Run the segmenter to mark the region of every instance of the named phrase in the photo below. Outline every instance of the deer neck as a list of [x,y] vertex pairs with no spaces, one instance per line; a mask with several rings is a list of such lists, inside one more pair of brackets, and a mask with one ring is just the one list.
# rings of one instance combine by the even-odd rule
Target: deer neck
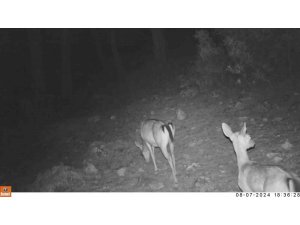
[[237,158],[237,162],[239,170],[241,170],[241,169],[245,164],[250,162],[249,157],[248,159],[247,148],[244,147],[237,144],[234,144],[234,149],[236,153]]

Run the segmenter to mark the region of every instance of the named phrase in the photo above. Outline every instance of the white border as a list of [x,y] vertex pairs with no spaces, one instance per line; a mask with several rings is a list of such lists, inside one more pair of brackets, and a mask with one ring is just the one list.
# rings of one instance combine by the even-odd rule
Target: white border
[[299,1],[295,0],[287,0],[283,1],[275,0],[242,0],[181,0],[117,0],[87,0],[83,1],[75,0],[70,1],[64,0],[40,1],[42,0],[11,0],[9,1],[1,1],[0,6],[1,11],[0,16],[0,27],[42,27],[46,28],[53,27],[98,27],[102,28],[119,27],[123,28],[132,27],[136,28],[163,27],[183,28],[222,27],[235,27],[239,28],[246,27],[299,27]]
[[278,198],[274,197],[264,198],[236,197],[234,193],[12,193],[12,198],[0,198],[1,220],[2,224],[48,224],[96,224],[136,224],[205,224],[237,224],[241,225],[248,224],[295,224],[298,220],[299,211],[298,208],[299,198]]
[[[59,193],[12,193],[12,198],[0,198],[1,220],[3,224],[56,224],[90,224],[94,222],[101,224],[202,224],[275,224],[295,224],[298,220],[298,198],[236,198],[234,193],[112,193],[91,193],[81,194]],[[254,0],[250,1],[232,0],[211,0],[207,1],[193,0],[180,1],[176,0],[158,0],[144,1],[138,0],[80,1],[76,0],[70,1],[55,0],[51,1],[31,0],[10,0],[0,2],[0,27],[100,27],[173,27],[177,28],[190,27],[299,27],[299,9],[297,1],[270,1]]]

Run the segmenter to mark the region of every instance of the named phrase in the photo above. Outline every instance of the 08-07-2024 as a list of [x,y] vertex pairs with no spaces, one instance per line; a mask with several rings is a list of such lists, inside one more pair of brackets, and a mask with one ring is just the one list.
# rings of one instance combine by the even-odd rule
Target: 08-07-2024
[[300,192],[236,192],[235,195],[237,197],[258,198],[271,197],[280,198],[278,197],[291,198],[300,197]]

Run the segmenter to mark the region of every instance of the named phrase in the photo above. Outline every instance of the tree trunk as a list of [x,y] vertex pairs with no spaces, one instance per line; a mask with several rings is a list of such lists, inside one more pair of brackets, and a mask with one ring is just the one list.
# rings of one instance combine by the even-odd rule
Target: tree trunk
[[70,100],[72,95],[72,82],[71,67],[70,62],[71,64],[70,53],[70,47],[69,30],[67,29],[62,29],[62,40],[61,38],[62,44],[62,71],[61,90],[62,98],[66,100]]
[[98,64],[97,62],[98,70],[99,72],[103,71],[107,71],[108,67],[107,65],[108,65],[106,58],[104,54],[103,43],[103,37],[104,33],[102,32],[105,30],[97,29],[90,29],[90,32],[92,37],[94,41],[96,46],[96,50],[99,62]]
[[43,70],[43,62],[42,45],[41,30],[39,29],[28,29],[28,37],[30,45],[30,55],[31,69],[31,73],[33,77],[33,86],[35,98],[40,98],[45,92],[45,82]]
[[117,81],[120,86],[124,70],[122,63],[122,61],[117,47],[117,43],[116,38],[115,31],[116,30],[112,29],[110,31],[110,36],[111,50],[112,52],[114,65],[116,69],[116,83]]
[[158,63],[162,65],[166,63],[167,59],[166,52],[166,43],[163,32],[163,29],[158,29],[154,28],[152,29],[151,30],[152,34],[153,46],[153,50],[155,58]]

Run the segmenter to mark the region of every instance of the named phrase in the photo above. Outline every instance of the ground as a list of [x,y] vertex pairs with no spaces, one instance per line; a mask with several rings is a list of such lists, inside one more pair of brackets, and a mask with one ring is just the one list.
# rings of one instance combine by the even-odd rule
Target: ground
[[[116,101],[114,107],[94,108],[88,108],[82,112],[69,118],[48,125],[34,134],[12,143],[10,148],[3,152],[2,158],[7,158],[7,162],[2,164],[0,176],[4,177],[7,184],[11,184],[16,191],[86,191],[143,192],[156,191],[163,192],[167,191],[184,192],[233,192],[240,191],[237,184],[237,169],[236,158],[231,142],[223,136],[220,123],[227,122],[235,132],[240,129],[243,122],[247,123],[248,132],[256,144],[255,148],[249,151],[249,158],[263,164],[277,164],[300,175],[300,141],[299,137],[300,127],[299,117],[300,103],[300,94],[295,90],[282,85],[274,87],[270,84],[264,84],[260,86],[245,87],[238,85],[233,88],[225,88],[200,90],[195,96],[185,96],[174,82],[164,87],[152,88],[152,92],[146,91],[141,93],[128,102]],[[147,118],[153,118],[173,122],[176,128],[175,141],[175,154],[178,184],[174,184],[170,167],[159,149],[154,150],[159,171],[155,173],[152,161],[146,163],[140,151],[135,145],[134,141],[140,141],[139,130],[140,122]],[[185,118],[178,117],[178,111],[185,112]]]

